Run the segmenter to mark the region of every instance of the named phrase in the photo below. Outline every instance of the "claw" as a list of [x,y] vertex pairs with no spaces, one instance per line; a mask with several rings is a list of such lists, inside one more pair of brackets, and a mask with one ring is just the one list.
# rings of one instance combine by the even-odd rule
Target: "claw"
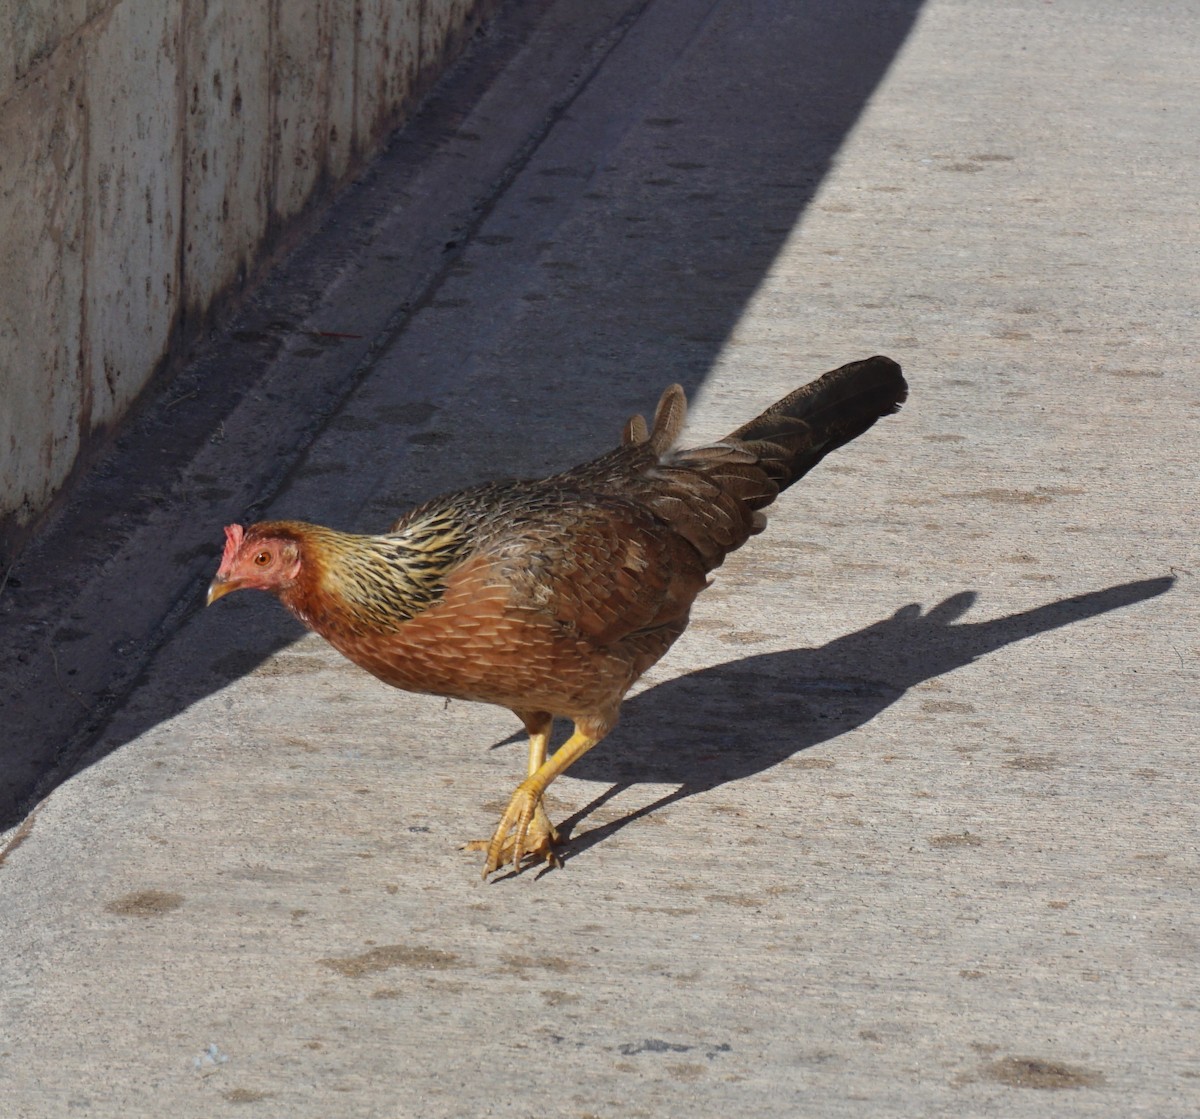
[[482,876],[485,880],[494,872],[509,864],[516,873],[527,855],[540,856],[549,864],[561,866],[552,846],[559,840],[558,834],[546,815],[543,807],[541,790],[525,782],[516,790],[491,839],[470,841],[462,849],[472,851],[486,851],[487,855]]

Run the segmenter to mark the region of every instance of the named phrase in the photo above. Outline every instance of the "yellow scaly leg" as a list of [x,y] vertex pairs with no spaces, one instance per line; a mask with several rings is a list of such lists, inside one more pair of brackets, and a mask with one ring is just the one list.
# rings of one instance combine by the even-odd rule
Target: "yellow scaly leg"
[[530,775],[516,789],[487,848],[487,858],[483,874],[484,879],[503,865],[511,864],[516,870],[526,853],[546,854],[548,862],[555,860],[551,844],[558,837],[542,808],[542,797],[549,784],[599,741],[602,736],[583,732],[577,728],[574,733],[549,759],[534,767],[534,752],[532,739],[530,754]]
[[[518,864],[525,854],[543,856],[547,863],[559,865],[553,847],[559,837],[539,800],[532,819],[527,826],[522,854],[515,857],[516,835],[508,836],[504,840],[497,865]],[[553,718],[547,713],[518,713],[530,735],[527,769],[527,774],[530,778],[546,763]],[[495,841],[491,840],[473,840],[463,845],[463,850],[489,852],[489,857]]]

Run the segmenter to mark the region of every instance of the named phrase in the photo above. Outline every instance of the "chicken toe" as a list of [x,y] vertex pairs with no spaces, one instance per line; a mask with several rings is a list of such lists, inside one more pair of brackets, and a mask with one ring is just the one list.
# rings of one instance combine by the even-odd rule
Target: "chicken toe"
[[526,856],[533,856],[553,865],[560,865],[553,846],[559,841],[559,835],[544,810],[541,793],[528,788],[525,782],[516,790],[491,840],[473,840],[464,845],[463,851],[485,851],[487,855],[482,877],[486,878],[500,868],[510,865],[517,872]]

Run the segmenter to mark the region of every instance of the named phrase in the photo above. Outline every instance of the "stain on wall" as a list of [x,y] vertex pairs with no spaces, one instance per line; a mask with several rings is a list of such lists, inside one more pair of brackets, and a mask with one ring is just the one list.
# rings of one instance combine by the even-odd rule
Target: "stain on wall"
[[297,218],[327,198],[380,148],[496,0],[274,0],[254,5],[215,0],[33,0],[0,16],[0,569],[9,563],[52,502],[157,373],[178,357],[224,304],[246,289]]

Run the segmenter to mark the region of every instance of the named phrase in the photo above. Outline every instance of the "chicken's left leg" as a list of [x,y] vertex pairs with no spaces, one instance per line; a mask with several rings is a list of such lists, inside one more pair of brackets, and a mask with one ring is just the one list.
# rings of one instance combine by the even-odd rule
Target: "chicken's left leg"
[[[558,833],[551,823],[539,798],[534,814],[526,829],[522,853],[514,858],[516,835],[507,836],[497,865],[518,864],[525,854],[544,856],[547,863],[558,864],[552,847],[559,839]],[[530,778],[545,764],[552,727],[552,716],[544,712],[515,712],[525,725],[530,737],[527,772]],[[474,840],[465,844],[462,850],[490,852],[495,840]]]
[[[540,849],[545,840],[544,828],[548,828],[553,841],[557,836],[542,807],[542,798],[545,790],[552,781],[604,737],[607,727],[598,732],[582,729],[577,722],[575,731],[553,756],[533,770],[534,754],[531,741],[530,763],[532,772],[517,788],[487,848],[487,857],[483,874],[484,879],[501,866],[511,864],[515,871],[526,853],[543,853]],[[553,851],[550,847],[547,861],[553,861]],[[538,821],[545,821],[544,827]]]

